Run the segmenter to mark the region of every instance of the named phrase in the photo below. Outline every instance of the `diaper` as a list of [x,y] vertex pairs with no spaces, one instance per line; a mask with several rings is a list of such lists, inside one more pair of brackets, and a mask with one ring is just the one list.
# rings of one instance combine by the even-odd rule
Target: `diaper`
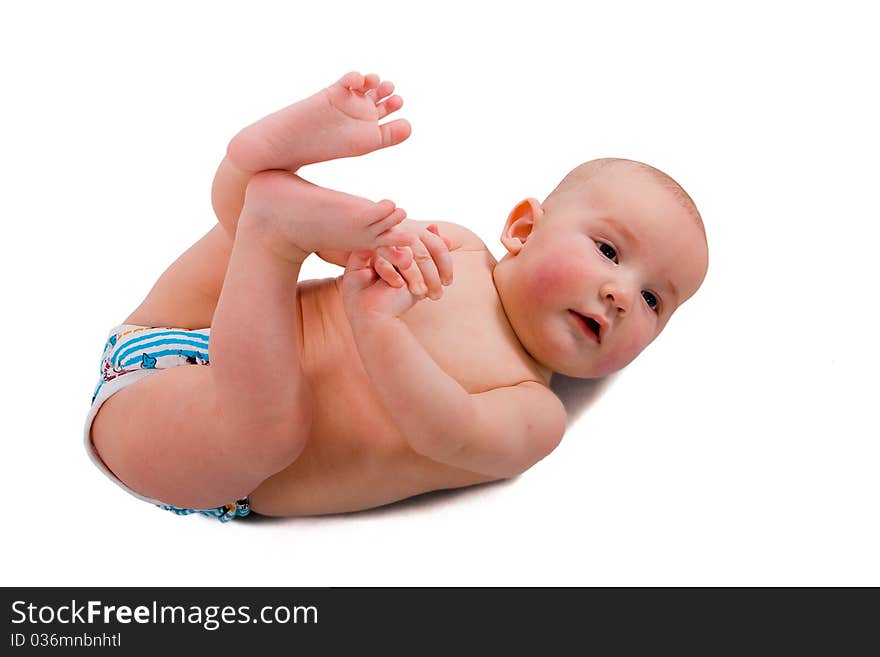
[[103,403],[116,392],[159,370],[182,365],[209,365],[208,349],[210,329],[157,328],[123,324],[112,329],[104,346],[99,369],[100,377],[93,394],[84,429],[84,445],[91,460],[103,473],[133,496],[179,515],[202,514],[226,522],[237,517],[247,516],[250,512],[248,499],[244,498],[213,509],[191,509],[176,507],[142,495],[132,490],[116,477],[100,458],[92,444],[90,432],[94,418]]

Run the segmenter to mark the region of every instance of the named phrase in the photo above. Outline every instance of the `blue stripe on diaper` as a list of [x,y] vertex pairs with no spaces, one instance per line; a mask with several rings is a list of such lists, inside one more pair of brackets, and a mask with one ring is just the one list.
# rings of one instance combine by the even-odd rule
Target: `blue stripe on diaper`
[[152,332],[123,341],[117,348],[127,348],[132,345],[163,337],[177,335],[184,336],[191,339],[200,340],[207,344],[209,337],[195,331],[177,330],[167,330],[169,331]]
[[146,334],[123,341],[126,344],[131,344],[136,342],[150,339],[156,337],[167,335],[173,335],[194,336],[203,338],[207,340],[209,337],[197,332],[204,329],[196,329],[192,330],[180,329],[148,329],[145,331],[141,331]]
[[151,369],[155,367],[156,359],[164,356],[173,355],[177,355],[201,358],[208,361],[208,354],[203,352],[197,351],[177,349],[171,349],[155,352],[139,354],[120,364],[124,368],[137,363],[141,363],[143,365],[142,369]]
[[[144,352],[147,348],[156,347],[162,345],[176,345],[202,347],[207,351],[209,344],[207,339],[201,340],[183,340],[179,339],[159,339],[152,342],[143,342],[140,344],[132,347],[130,342],[126,342],[120,350],[114,354],[111,360],[113,364],[119,365],[123,359],[135,352]],[[157,352],[163,355],[167,353],[177,353],[174,351],[169,352]],[[155,356],[155,352],[150,355]]]
[[[108,360],[114,368],[120,367],[120,361],[131,355],[136,354],[121,365],[122,369],[138,363],[140,369],[154,369],[159,357],[176,355],[186,358],[202,359],[205,363],[209,362],[208,348],[209,344],[209,336],[199,332],[206,329],[168,329],[145,329],[144,334],[127,340],[119,334],[112,334],[105,343],[98,368],[101,378],[92,395],[92,404],[102,388],[107,382],[104,378],[105,374],[105,364]],[[172,345],[178,347],[149,353],[145,350],[163,345]],[[188,339],[171,338],[167,336],[183,336]]]
[[194,330],[154,330],[147,330],[144,334],[128,339],[123,339],[122,343],[126,346],[137,343],[164,336],[177,335],[193,338],[200,338],[205,340],[209,337]]

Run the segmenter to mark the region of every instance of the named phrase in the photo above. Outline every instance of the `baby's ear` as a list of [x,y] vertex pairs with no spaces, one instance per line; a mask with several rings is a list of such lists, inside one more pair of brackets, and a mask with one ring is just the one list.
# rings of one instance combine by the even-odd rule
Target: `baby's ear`
[[543,216],[543,208],[538,200],[530,197],[519,202],[510,213],[505,224],[501,237],[502,243],[511,254],[517,254],[530,236],[534,228],[536,220],[540,221]]

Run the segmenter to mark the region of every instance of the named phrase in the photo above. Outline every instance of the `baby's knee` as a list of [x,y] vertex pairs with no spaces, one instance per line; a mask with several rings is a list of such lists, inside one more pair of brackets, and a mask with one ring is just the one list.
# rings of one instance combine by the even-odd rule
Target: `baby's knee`
[[256,472],[268,476],[282,469],[297,459],[304,449],[311,433],[313,418],[311,398],[304,398],[291,405],[291,409],[282,419],[267,423],[264,417],[257,425],[244,420],[229,424],[230,442],[238,446],[236,451],[241,455],[242,461]]
[[250,456],[256,466],[257,466],[269,476],[288,466],[298,458],[307,445],[311,430],[311,420],[304,418],[295,424],[286,424],[277,430],[273,430],[262,439],[248,445]]

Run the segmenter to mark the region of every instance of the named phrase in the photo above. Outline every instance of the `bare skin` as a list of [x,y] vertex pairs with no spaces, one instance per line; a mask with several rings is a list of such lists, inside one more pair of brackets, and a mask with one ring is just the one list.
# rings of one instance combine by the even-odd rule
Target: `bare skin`
[[339,249],[349,251],[357,249],[376,249],[382,247],[408,246],[412,241],[411,234],[394,228],[406,217],[406,213],[389,200],[374,203],[369,200],[317,186],[291,173],[280,171],[267,171],[256,174],[248,184],[242,216],[265,230],[266,244],[282,257],[301,264],[309,254],[322,250]]
[[303,100],[270,115],[243,129],[230,143],[227,153],[230,161],[243,171],[256,172],[268,169],[279,169],[294,171],[305,165],[340,158],[357,156],[398,144],[408,138],[411,132],[410,124],[402,118],[379,125],[379,121],[402,107],[403,101],[399,95],[391,95],[395,86],[389,81],[382,82],[375,73],[365,76],[352,71],[332,85]]
[[[516,205],[501,236],[509,257],[497,264],[478,236],[452,222],[429,226],[408,219],[391,201],[374,202],[312,185],[294,173],[303,164],[358,155],[399,143],[410,134],[407,122],[378,123],[403,104],[378,77],[351,73],[323,91],[251,125],[233,139],[215,178],[213,201],[220,224],[173,264],[126,323],[148,326],[211,326],[211,366],[220,394],[220,411],[238,419],[224,435],[226,453],[253,451],[252,440],[272,439],[250,471],[256,486],[236,489],[249,494],[253,511],[268,515],[305,515],[366,509],[430,490],[458,487],[520,474],[549,453],[561,439],[566,417],[560,401],[548,389],[551,364],[593,366],[600,339],[570,311],[593,312],[594,304],[615,302],[618,317],[599,335],[613,352],[615,333],[633,347],[624,354],[634,356],[644,345],[626,335],[657,335],[675,306],[699,287],[703,269],[681,272],[675,258],[701,262],[702,237],[654,183],[627,177],[622,195],[608,180],[599,186],[611,193],[544,208],[533,198]],[[104,405],[126,396],[128,405],[148,387],[176,383],[173,400],[204,399],[201,377],[180,377],[171,369],[121,391]],[[303,259],[315,250],[323,258],[347,267],[345,277],[295,283]],[[153,447],[154,430],[144,440],[151,454],[170,458],[167,470],[152,462],[155,487],[166,485],[180,441]],[[217,435],[196,423],[206,418],[175,415],[177,426],[201,426],[194,451],[201,456],[217,453]],[[593,227],[595,221],[608,216],[642,238],[637,243]],[[114,426],[140,427],[139,423],[108,420],[103,435],[108,450],[120,441]],[[653,311],[644,290],[664,299],[663,323],[649,324]],[[218,481],[229,459],[195,473]],[[177,485],[206,496],[203,482],[186,476]],[[682,237],[670,253],[667,238],[653,234],[662,228]],[[236,498],[213,488],[211,506]],[[684,295],[665,293],[667,274]],[[145,484],[140,493],[165,500]],[[619,200],[649,199],[645,207]],[[529,351],[520,340],[534,334]],[[115,417],[131,415],[123,403]],[[650,305],[631,306],[630,297]]]
[[[274,375],[297,381],[297,389],[307,390],[309,408],[296,416],[310,418],[295,459],[250,492],[252,510],[269,515],[301,515],[355,510],[379,505],[430,490],[463,486],[499,477],[439,463],[415,452],[378,399],[360,358],[340,296],[341,278],[298,283],[295,308],[283,303],[291,275],[294,280],[307,253],[327,248],[345,264],[343,247],[384,249],[393,260],[389,244],[409,244],[410,266],[397,269],[377,258],[375,272],[391,285],[409,284],[414,294],[438,301],[414,306],[403,319],[416,339],[442,369],[472,395],[540,377],[535,365],[522,350],[503,317],[491,280],[492,258],[478,237],[454,224],[439,224],[448,239],[441,239],[438,228],[411,221],[390,200],[378,203],[312,185],[293,173],[300,165],[359,154],[399,143],[409,135],[409,125],[403,120],[377,124],[403,101],[381,97],[394,87],[375,76],[348,75],[331,87],[249,126],[230,142],[227,159],[235,175],[224,177],[222,164],[214,187],[221,226],[236,239],[232,248],[222,247],[222,238],[176,263],[168,273],[168,293],[158,286],[125,323],[152,325],[196,324],[211,327],[212,370],[215,364],[215,347],[230,360],[239,353],[238,377],[247,370],[256,391],[283,384],[270,382]],[[298,344],[296,368],[286,355],[287,370],[269,369],[258,379],[252,365],[262,345]],[[266,342],[254,341],[254,321],[274,327]],[[198,281],[208,300],[184,293],[187,281]],[[226,272],[222,290],[211,292],[216,275],[205,278],[204,271]],[[234,327],[248,325],[248,343],[236,342]],[[275,265],[257,267],[270,278],[254,279],[255,258]],[[173,268],[186,262],[191,269],[177,276]],[[470,326],[463,332],[457,318],[467,316]],[[349,113],[340,110],[332,99],[339,97]],[[241,302],[232,301],[236,284]],[[350,83],[355,89],[333,89]],[[232,274],[241,270],[242,283]],[[241,398],[228,395],[229,404]]]
[[[403,98],[393,94],[394,84],[374,74],[363,75],[352,71],[333,84],[307,98],[269,115],[240,131],[229,143],[226,158],[218,170],[213,191],[215,210],[222,225],[234,237],[245,197],[245,189],[255,173],[270,170],[294,173],[304,165],[341,158],[357,156],[399,144],[411,135],[411,126],[404,118],[378,123],[403,106]],[[410,232],[393,229],[406,215],[401,208],[393,215],[394,203],[385,199],[373,210],[368,200],[341,194],[332,202],[340,214],[348,215],[347,223],[335,229],[336,222],[316,222],[309,227],[287,221],[276,226],[282,233],[275,241],[277,249],[285,240],[288,244],[286,258],[302,261],[304,253],[318,252],[325,259],[344,265],[348,252],[356,248],[375,248],[374,267],[379,276],[397,288],[407,283],[412,293],[436,299],[442,294],[440,276],[428,257],[437,241],[423,233],[424,247]],[[328,191],[313,185],[284,185],[285,176],[263,176],[260,185],[249,186],[251,201],[248,208],[252,215],[272,210],[273,199],[279,198],[278,207],[302,206],[303,214],[313,214],[331,200]],[[452,271],[444,271],[443,284],[451,283]],[[443,239],[435,224],[427,229]],[[358,233],[359,227],[364,227],[370,235]],[[268,203],[256,200],[261,194]],[[389,231],[377,238],[382,229]]]

